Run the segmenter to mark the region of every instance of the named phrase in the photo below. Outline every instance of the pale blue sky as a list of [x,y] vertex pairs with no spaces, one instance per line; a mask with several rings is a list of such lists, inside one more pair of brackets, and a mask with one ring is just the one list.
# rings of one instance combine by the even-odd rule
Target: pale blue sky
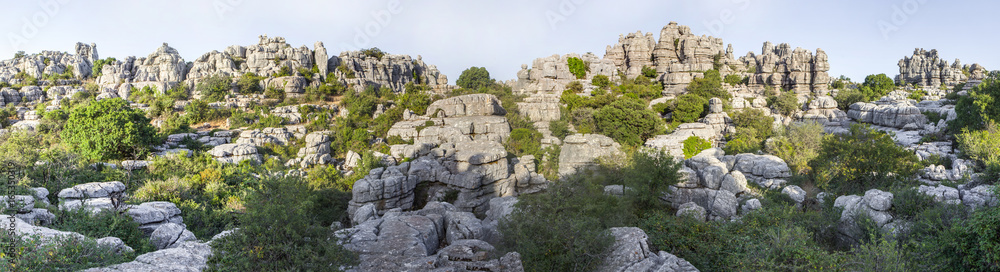
[[[323,41],[332,56],[343,50],[376,46],[390,53],[421,55],[427,63],[437,65],[453,84],[461,71],[471,66],[485,66],[497,80],[513,79],[521,64],[530,64],[533,59],[556,54],[592,52],[603,57],[607,45],[616,44],[619,34],[641,31],[659,35],[659,30],[671,21],[690,26],[694,33],[716,36],[733,45],[737,58],[749,51],[759,52],[765,40],[813,50],[823,48],[829,56],[832,76],[844,74],[858,82],[867,74],[886,73],[891,77],[898,74],[897,60],[911,54],[914,48],[938,49],[941,57],[949,61],[959,58],[966,64],[977,62],[991,69],[1000,69],[1000,54],[993,52],[1000,40],[992,31],[1000,22],[995,14],[1000,5],[997,1],[899,0],[877,1],[730,0],[636,1],[557,0],[547,1],[516,0],[512,1],[402,1],[390,9],[390,0],[356,1],[270,1],[238,0],[108,1],[60,0],[22,1],[7,0],[0,14],[5,39],[0,44],[0,59],[10,58],[18,50],[34,53],[43,50],[73,51],[75,42],[96,43],[101,57],[147,56],[164,41],[177,49],[188,62],[205,53],[235,44],[247,45],[256,43],[258,35],[283,36],[292,46],[311,45],[316,41]],[[358,30],[374,34],[358,39]]]

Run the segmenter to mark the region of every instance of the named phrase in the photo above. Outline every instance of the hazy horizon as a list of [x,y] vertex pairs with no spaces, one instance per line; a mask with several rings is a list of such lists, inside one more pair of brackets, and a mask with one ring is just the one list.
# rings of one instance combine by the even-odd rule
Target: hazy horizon
[[530,64],[536,58],[559,54],[592,52],[603,57],[606,46],[617,43],[619,35],[639,31],[659,36],[660,29],[672,21],[689,26],[695,34],[716,36],[733,45],[735,58],[751,52],[759,53],[764,42],[783,43],[813,51],[821,47],[829,56],[831,78],[844,74],[858,82],[869,74],[884,73],[892,77],[898,74],[897,60],[912,54],[914,48],[937,49],[941,58],[951,63],[957,58],[964,64],[979,63],[989,69],[1000,67],[1000,58],[984,45],[993,44],[997,38],[981,33],[982,26],[995,25],[1000,20],[987,13],[1000,3],[981,1],[950,2],[919,0],[904,0],[873,3],[864,1],[804,2],[786,0],[670,1],[651,3],[636,1],[603,2],[580,0],[568,0],[533,2],[524,0],[477,3],[438,0],[416,3],[393,0],[312,2],[308,1],[289,1],[279,4],[246,0],[231,0],[156,2],[107,1],[98,3],[69,0],[45,0],[36,2],[17,2],[0,12],[0,21],[9,26],[6,42],[0,43],[0,59],[10,59],[17,50],[35,54],[43,50],[72,51],[76,42],[96,43],[100,58],[145,57],[165,42],[177,50],[186,61],[192,61],[203,54],[229,46],[256,44],[260,35],[285,37],[292,46],[312,46],[315,41],[323,41],[330,55],[337,55],[342,51],[376,47],[393,54],[421,55],[426,63],[437,66],[453,85],[462,70],[472,66],[486,67],[495,79],[512,80],[522,64]]

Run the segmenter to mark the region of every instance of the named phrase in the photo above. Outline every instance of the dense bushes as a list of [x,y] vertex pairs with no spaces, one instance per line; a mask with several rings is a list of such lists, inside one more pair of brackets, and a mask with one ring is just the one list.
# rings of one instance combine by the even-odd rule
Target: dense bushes
[[124,213],[120,213],[115,211],[107,210],[94,214],[84,209],[79,209],[67,211],[57,209],[55,212],[56,218],[49,227],[57,230],[75,232],[79,233],[87,237],[95,238],[101,238],[110,236],[120,238],[127,245],[134,249],[137,256],[157,249],[150,242],[150,241],[139,228],[140,224],[134,221],[131,217]]
[[252,73],[246,73],[237,80],[236,85],[237,89],[240,94],[255,94],[262,93],[263,89],[260,82],[263,78]]
[[746,78],[741,76],[737,74],[730,74],[725,76],[723,81],[728,84],[734,86],[745,83],[746,82]]
[[733,122],[736,128],[736,132],[731,137],[725,148],[726,153],[730,154],[751,153],[755,153],[761,150],[763,141],[767,139],[773,135],[774,118],[766,115],[762,110],[748,109],[747,110],[739,111],[733,113]]
[[866,102],[876,100],[894,90],[895,84],[893,80],[884,74],[878,74],[876,75],[871,75],[867,76],[862,84],[859,88],[859,90],[865,97]]
[[687,123],[694,122],[705,115],[702,113],[707,113],[708,99],[702,97],[694,94],[689,93],[679,96],[675,101],[675,109],[673,112],[672,119],[673,123]]
[[783,91],[778,95],[768,95],[766,99],[769,105],[783,115],[789,116],[796,111],[800,109],[797,96],[794,91]]
[[706,99],[715,98],[726,100],[730,99],[731,95],[721,86],[722,79],[719,72],[716,70],[709,70],[703,73],[705,77],[693,79],[687,89],[689,94],[692,94],[700,96]]
[[991,72],[987,78],[980,84],[974,87],[968,92],[968,96],[960,96],[955,106],[955,110],[957,114],[957,118],[949,122],[949,130],[956,132],[966,129],[972,130],[983,129],[991,121],[996,122],[1000,121],[1000,73],[995,72]]
[[531,130],[523,128],[518,128],[511,131],[510,135],[505,144],[508,152],[516,156],[532,155],[541,160],[541,155],[540,142],[542,138],[542,134],[535,130]]
[[230,77],[221,75],[214,75],[203,79],[195,86],[195,91],[201,94],[202,98],[203,99],[209,102],[222,101],[232,88],[232,81]]
[[865,102],[870,101],[859,90],[855,89],[844,89],[839,91],[837,95],[833,97],[837,101],[839,109],[845,111],[849,110],[850,105],[859,102]]
[[483,67],[471,67],[463,71],[456,82],[457,85],[463,88],[472,89],[479,89],[488,87],[494,84],[494,80],[490,76],[488,71]]
[[789,126],[776,133],[776,137],[766,143],[765,148],[768,153],[776,156],[784,160],[788,165],[794,174],[806,174],[810,173],[812,169],[809,164],[813,159],[817,157],[820,150],[824,132],[823,125],[815,122],[808,122],[804,123],[796,123]]
[[866,190],[874,188],[887,189],[908,185],[919,168],[918,160],[915,154],[895,144],[891,136],[867,126],[853,125],[847,134],[832,134],[824,137],[818,157],[809,165],[814,169],[813,176],[818,186],[829,189],[836,193],[849,194],[860,194]]
[[578,79],[584,79],[589,69],[589,67],[579,58],[574,57],[570,57],[567,61],[570,72]]
[[662,120],[638,101],[627,99],[622,99],[613,102],[609,105],[603,107],[594,114],[594,118],[597,127],[603,134],[608,136],[623,144],[635,146],[641,145],[645,140],[662,131],[663,127]]
[[626,158],[608,158],[602,166],[606,179],[603,184],[623,185],[631,189],[623,190],[623,197],[630,207],[630,211],[639,217],[652,212],[665,209],[665,203],[660,199],[669,186],[677,184],[680,179],[678,172],[682,162],[676,161],[662,150],[643,149],[629,151]]
[[239,230],[230,235],[213,242],[213,255],[208,259],[209,271],[266,271],[339,270],[340,266],[356,264],[356,256],[330,239],[336,239],[329,227],[330,218],[321,218],[315,215],[326,209],[331,209],[338,213],[343,213],[347,206],[324,207],[323,198],[330,197],[314,190],[303,180],[298,178],[278,178],[266,177],[260,182],[260,187],[252,190],[245,203],[246,207],[245,212],[239,216]]
[[102,75],[102,72],[104,65],[111,64],[118,61],[114,58],[109,57],[109,58],[95,60],[93,64],[92,71],[92,77],[96,78]]
[[0,254],[0,271],[38,271],[42,272],[69,271],[79,271],[89,268],[106,266],[130,261],[134,259],[135,254],[120,254],[108,247],[99,246],[94,238],[87,238],[83,239],[71,236],[60,236],[50,241],[44,242],[42,237],[36,236],[22,236],[18,235],[11,238],[22,240],[13,247],[18,254],[16,260],[12,260],[11,256]]
[[591,84],[600,88],[607,88],[613,85],[612,84],[612,83],[608,77],[604,75],[595,75],[592,80]]
[[89,105],[76,108],[71,112],[62,132],[62,140],[74,150],[91,159],[98,160],[132,158],[141,158],[151,145],[156,143],[156,130],[141,110],[131,108],[128,103],[118,97],[94,102]]
[[970,131],[964,128],[962,133],[956,136],[958,144],[963,154],[979,162],[984,168],[986,176],[984,180],[993,181],[1000,179],[1000,129],[997,124],[991,121],[987,126],[985,130]]

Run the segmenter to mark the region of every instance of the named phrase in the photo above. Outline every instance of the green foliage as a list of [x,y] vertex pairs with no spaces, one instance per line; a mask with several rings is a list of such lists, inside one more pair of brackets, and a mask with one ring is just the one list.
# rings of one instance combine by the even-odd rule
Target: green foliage
[[743,77],[737,74],[730,74],[725,76],[723,81],[728,84],[735,86],[741,84],[746,83],[746,77]]
[[456,82],[457,85],[463,88],[476,90],[486,88],[497,83],[493,80],[490,76],[488,71],[483,67],[471,67],[463,71]]
[[398,102],[400,106],[410,110],[419,115],[424,115],[426,112],[426,108],[434,101],[429,94],[430,90],[428,86],[423,84],[419,85],[415,85],[409,82],[405,87],[406,92],[403,95],[399,96]]
[[912,91],[908,98],[911,99],[918,101],[922,101],[923,97],[929,94],[926,91],[922,89],[918,89],[913,91]]
[[736,131],[732,138],[725,148],[726,153],[730,154],[751,153],[755,153],[761,150],[763,141],[767,139],[773,135],[774,118],[766,115],[762,110],[748,109],[747,110],[739,111],[733,113],[733,122],[736,127]]
[[957,118],[949,123],[949,130],[954,131],[961,131],[966,128],[970,130],[975,130],[984,128],[990,122],[998,122],[1000,119],[1000,72],[991,72],[987,78],[980,84],[968,91],[969,96],[960,96],[955,107]]
[[120,254],[108,247],[99,246],[94,238],[81,238],[73,236],[60,236],[48,241],[40,236],[22,236],[18,235],[11,238],[21,240],[12,248],[18,253],[16,260],[4,255],[0,255],[0,271],[38,271],[42,272],[69,271],[78,271],[90,268],[107,266],[130,261],[134,259],[135,254]]
[[986,177],[983,180],[996,181],[1000,176],[1000,129],[997,124],[991,121],[984,130],[969,131],[968,129],[963,129],[962,133],[956,136],[958,145],[963,154],[979,162],[984,168]]
[[375,58],[379,60],[383,59],[382,58],[386,53],[376,47],[371,47],[373,48],[363,49],[360,52],[366,56]]
[[[321,218],[317,218],[314,214],[330,207],[322,207],[323,198],[330,196],[313,190],[304,180],[296,178],[266,178],[261,181],[261,187],[253,190],[246,200],[246,211],[239,216],[240,230],[213,242],[213,255],[208,259],[209,271],[271,271],[336,270],[343,265],[352,265],[357,263],[357,256],[329,239],[337,239]],[[340,205],[338,212],[343,211],[346,205]]]
[[834,80],[830,87],[832,88],[830,89],[844,90],[845,86],[846,88],[846,83],[844,80],[838,79],[836,80]]
[[610,103],[612,104],[603,107],[594,114],[594,118],[597,128],[604,134],[626,145],[637,146],[643,144],[645,140],[662,131],[663,127],[662,120],[654,113],[637,101],[630,99],[621,99]]
[[704,77],[692,80],[687,89],[689,94],[694,94],[706,99],[715,98],[719,98],[725,100],[731,99],[731,95],[721,86],[722,79],[719,72],[716,70],[709,70],[704,73]]
[[867,102],[869,101],[864,94],[860,91],[856,89],[841,89],[838,93],[834,98],[838,104],[838,108],[846,112],[852,104],[859,102]]
[[510,136],[509,136],[505,145],[508,152],[517,156],[533,155],[537,158],[541,158],[542,153],[540,148],[542,135],[539,131],[522,128],[511,130]]
[[549,129],[554,137],[559,138],[557,139],[563,140],[567,136],[571,134],[571,132],[569,129],[569,122],[561,119],[562,120],[551,121],[549,124]]
[[865,95],[867,101],[872,101],[880,98],[895,89],[895,84],[893,80],[884,74],[878,74],[876,75],[871,75],[867,76],[859,89],[861,93]]
[[572,81],[565,86],[565,91],[571,92],[575,94],[581,93],[583,90],[583,84],[578,81]]
[[140,158],[147,151],[149,146],[156,144],[155,129],[142,111],[130,108],[127,102],[119,98],[114,98],[94,102],[89,105],[76,108],[71,112],[62,132],[62,139],[71,148],[92,159],[97,160],[132,158]]
[[591,84],[600,88],[605,89],[613,85],[612,84],[612,83],[608,77],[604,75],[595,75],[591,81]]
[[805,175],[811,173],[812,169],[809,164],[812,160],[818,156],[821,146],[824,132],[823,125],[815,122],[808,122],[804,123],[796,123],[784,128],[782,131],[777,132],[775,137],[765,145],[767,153],[772,154],[784,160],[788,165],[793,173]]
[[118,61],[114,58],[109,57],[109,58],[95,60],[93,64],[92,71],[92,76],[96,78],[102,75],[103,66],[109,64],[111,64]]
[[575,75],[577,79],[582,79],[586,78],[586,75],[590,67],[586,65],[582,59],[575,57],[570,57],[567,61],[570,72]]
[[708,141],[697,136],[691,136],[682,142],[683,144],[683,152],[686,160],[696,155],[702,151],[712,148],[712,144]]
[[353,69],[348,67],[347,65],[342,63],[342,64],[337,67],[337,71],[339,71],[344,77],[348,79],[352,79],[356,77],[355,73]]
[[139,255],[156,250],[149,240],[139,228],[139,224],[126,214],[108,210],[94,214],[84,209],[79,209],[67,211],[57,209],[55,212],[56,218],[49,227],[63,231],[77,232],[87,237],[100,238],[111,236],[119,238],[126,244],[136,250],[135,254]]
[[569,118],[578,133],[584,134],[596,132],[597,128],[596,122],[594,116],[595,110],[591,108],[579,108],[573,110],[570,114]]
[[218,109],[214,109],[209,107],[208,103],[202,100],[192,100],[185,108],[185,112],[187,113],[187,117],[193,122],[201,122],[221,119],[229,117],[230,112]]
[[701,97],[701,96],[689,93],[679,96],[675,101],[675,109],[672,116],[673,123],[688,123],[696,121],[707,113],[708,99]]
[[682,162],[676,161],[663,150],[641,149],[629,150],[627,156],[624,160],[617,158],[607,158],[603,165],[603,173],[606,178],[605,184],[620,185],[630,188],[623,191],[623,197],[630,207],[630,211],[639,218],[653,212],[666,209],[664,202],[660,199],[670,186],[677,184],[680,180],[679,170]]
[[606,230],[611,227],[624,226],[627,222],[634,221],[627,209],[627,205],[621,198],[605,194],[601,185],[583,175],[577,175],[551,185],[545,193],[522,195],[515,207],[514,212],[500,221],[498,229],[503,236],[497,246],[500,252],[508,252],[515,251],[521,254],[525,271],[578,271],[592,269],[600,265],[609,246],[615,241]]
[[918,160],[915,154],[895,144],[891,136],[885,133],[869,127],[855,124],[849,130],[848,134],[834,134],[828,135],[823,138],[819,156],[809,165],[814,169],[813,176],[818,186],[829,189],[837,194],[859,194],[869,189],[875,188],[886,189],[909,185],[914,182],[912,178],[918,169]]
[[654,68],[646,66],[643,66],[641,70],[641,75],[644,77],[649,78],[651,79],[656,77],[657,76],[657,72]]
[[921,193],[915,188],[907,188],[899,191],[895,192],[891,209],[892,214],[897,218],[908,220],[913,220],[923,212],[928,209],[932,208],[938,204],[934,201],[934,197]]
[[783,91],[780,95],[776,96],[768,96],[767,101],[770,106],[775,109],[780,113],[784,115],[790,115],[796,111],[800,109],[797,96],[794,92],[790,91]]
[[230,77],[221,75],[214,75],[203,79],[196,85],[195,90],[201,94],[203,99],[209,102],[222,101],[232,88],[232,81]]
[[260,81],[264,78],[256,75],[252,73],[246,73],[238,79],[236,83],[236,87],[239,93],[244,94],[255,94],[264,92],[262,86],[261,88]]

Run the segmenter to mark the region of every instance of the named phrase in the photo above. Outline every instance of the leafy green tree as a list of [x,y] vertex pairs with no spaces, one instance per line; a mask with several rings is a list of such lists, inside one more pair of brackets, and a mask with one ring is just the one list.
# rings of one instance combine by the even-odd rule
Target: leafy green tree
[[995,181],[1000,177],[1000,129],[996,123],[991,121],[984,130],[971,131],[967,129],[963,129],[961,134],[956,135],[958,144],[963,154],[977,161],[984,166],[986,177],[984,180]]
[[511,130],[511,133],[507,140],[506,145],[508,152],[516,156],[533,155],[537,158],[541,159],[541,153],[540,142],[542,138],[542,134],[539,131],[522,128]]
[[859,89],[866,97],[866,101],[871,101],[876,100],[895,89],[895,84],[893,80],[884,74],[879,74],[875,75],[871,75],[867,76]]
[[246,73],[237,80],[236,85],[239,93],[244,94],[253,94],[262,93],[263,89],[260,84],[262,78],[252,73]]
[[765,144],[766,151],[784,160],[795,174],[809,174],[812,169],[809,164],[813,159],[817,157],[820,149],[824,132],[823,125],[815,122],[808,122],[806,123],[796,123],[784,128],[782,131],[776,133],[776,137]]
[[372,47],[374,48],[363,49],[361,50],[362,54],[366,55],[366,56],[375,58],[381,60],[382,58],[386,53],[376,47]]
[[211,102],[223,100],[225,96],[229,93],[232,88],[232,81],[229,76],[218,75],[215,75],[205,78],[196,85],[195,89],[202,95],[202,99]]
[[490,76],[489,72],[483,67],[471,67],[463,71],[456,83],[459,87],[470,89],[477,90],[489,87],[497,83],[493,80]]
[[156,131],[143,111],[131,108],[127,102],[119,98],[114,98],[93,102],[89,105],[76,108],[71,112],[62,132],[61,138],[68,146],[89,158],[96,160],[131,158],[141,158],[151,145],[157,144]]
[[656,78],[657,72],[654,68],[646,66],[643,66],[641,70],[641,75],[646,78],[653,79],[651,78]]
[[550,121],[549,128],[553,136],[562,140],[571,133],[569,129],[569,122],[562,120],[558,120],[554,121]]
[[724,82],[733,86],[735,86],[744,83],[746,80],[746,78],[741,76],[737,74],[729,74],[724,77]]
[[708,99],[701,97],[701,96],[689,93],[679,96],[675,101],[675,109],[672,116],[673,123],[687,123],[694,122],[703,116],[703,113],[707,112],[706,108],[708,107]]
[[729,142],[726,146],[725,151],[729,154],[754,153],[760,150],[762,146],[762,142],[773,135],[774,117],[766,116],[763,111],[754,109],[746,109],[748,110],[738,111],[733,113],[733,122],[736,127],[736,131]]
[[570,72],[575,75],[577,79],[584,79],[589,69],[582,59],[574,57],[570,57],[567,61]]
[[621,99],[603,107],[594,114],[594,118],[598,129],[604,134],[618,141],[627,145],[636,146],[640,145],[647,139],[663,129],[662,122],[655,113],[647,109],[640,102],[630,99]]
[[716,97],[725,100],[729,100],[732,96],[721,86],[722,79],[719,72],[716,70],[709,70],[704,72],[704,77],[692,80],[687,89],[688,93],[697,95],[707,99],[714,98]]
[[797,96],[794,91],[783,91],[780,95],[776,96],[770,96],[766,99],[768,99],[768,104],[782,114],[788,116],[800,109]]
[[996,122],[1000,122],[1000,73],[996,72],[991,72],[983,82],[970,90],[968,96],[960,96],[955,106],[957,117],[949,123],[949,130],[958,132],[964,129],[975,130],[984,128],[991,121]]
[[838,108],[844,111],[849,110],[850,105],[859,102],[865,102],[869,101],[864,94],[860,91],[856,89],[841,89],[834,98],[838,104]]
[[913,177],[919,168],[918,159],[914,153],[896,144],[891,136],[868,126],[854,124],[847,134],[831,134],[824,137],[819,155],[810,165],[813,170],[814,181],[822,188],[828,188],[839,194],[857,194],[873,188],[889,189],[908,185],[913,182]]

